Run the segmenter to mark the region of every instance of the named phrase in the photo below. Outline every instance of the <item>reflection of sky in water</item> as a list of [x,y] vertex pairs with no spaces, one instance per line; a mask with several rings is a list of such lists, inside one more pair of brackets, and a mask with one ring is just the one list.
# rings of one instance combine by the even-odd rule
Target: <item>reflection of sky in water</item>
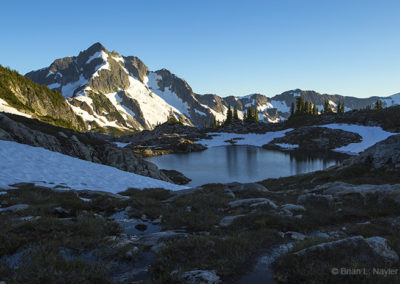
[[148,159],[163,169],[174,169],[181,172],[186,176],[192,179],[190,186],[195,186],[207,183],[216,182],[221,182],[223,183],[236,181],[241,182],[247,182],[258,181],[269,178],[274,178],[305,173],[313,171],[321,170],[338,163],[339,159],[333,158],[325,158],[319,157],[310,153],[293,154],[289,152],[274,151],[252,146],[223,146],[219,147],[213,147],[201,152],[197,152],[185,154],[174,154],[155,157]]

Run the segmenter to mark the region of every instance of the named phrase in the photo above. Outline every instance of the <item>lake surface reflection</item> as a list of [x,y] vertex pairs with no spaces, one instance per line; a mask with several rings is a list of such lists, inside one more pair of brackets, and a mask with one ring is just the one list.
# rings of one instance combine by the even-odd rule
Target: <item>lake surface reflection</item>
[[173,154],[149,158],[148,160],[154,163],[161,169],[173,169],[181,172],[186,176],[193,180],[187,186],[196,186],[208,183],[249,182],[259,181],[269,178],[274,178],[301,174],[325,169],[339,163],[343,159],[334,155],[325,155],[309,153],[297,153],[268,150],[259,147],[236,145],[234,146],[227,146],[211,147],[204,151],[185,154]]

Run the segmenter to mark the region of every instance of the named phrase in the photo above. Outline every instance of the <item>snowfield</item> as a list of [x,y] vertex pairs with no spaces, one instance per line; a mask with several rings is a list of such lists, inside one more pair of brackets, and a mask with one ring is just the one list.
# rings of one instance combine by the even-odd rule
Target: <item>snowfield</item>
[[332,129],[338,129],[359,134],[362,138],[362,141],[358,143],[352,143],[346,146],[334,149],[334,151],[350,154],[351,155],[355,155],[363,151],[379,142],[384,140],[391,136],[397,133],[392,133],[385,131],[380,127],[372,126],[365,126],[349,124],[329,124],[325,125],[321,125],[317,127],[326,127]]
[[32,116],[24,113],[20,111],[19,111],[13,107],[12,107],[4,100],[0,98],[0,112],[4,112],[19,115],[24,116],[30,118],[32,118]]
[[[225,141],[233,139],[236,141],[236,145],[245,145],[256,146],[260,147],[265,144],[269,143],[271,141],[276,138],[284,137],[286,132],[292,131],[294,129],[288,129],[280,131],[272,132],[268,132],[264,134],[260,134],[250,133],[246,134],[230,133],[207,133],[214,137],[211,139],[204,139],[197,142],[204,145],[208,147],[214,147],[218,146],[231,145],[230,143]],[[234,138],[239,138],[237,140]]]
[[178,190],[187,189],[188,187],[178,185],[120,170],[116,168],[90,162],[40,148],[8,141],[0,141],[0,188],[7,189],[11,189],[10,185],[21,182],[30,182],[47,187],[64,186],[58,189],[69,189],[82,190],[87,189],[117,193],[132,187],[143,189],[146,188],[163,188],[171,190]]

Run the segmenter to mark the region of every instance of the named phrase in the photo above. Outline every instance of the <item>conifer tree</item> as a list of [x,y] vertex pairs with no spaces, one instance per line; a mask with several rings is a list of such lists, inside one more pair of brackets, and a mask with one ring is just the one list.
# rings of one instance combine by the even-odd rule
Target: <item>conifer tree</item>
[[247,119],[247,112],[245,111],[244,110],[243,121],[246,121]]
[[255,105],[253,115],[254,115],[253,119],[256,121],[259,121],[258,112],[257,113],[257,108]]
[[314,115],[318,115],[318,110],[316,106],[316,104],[313,104],[312,114]]
[[382,102],[383,101],[377,100],[375,104],[374,110],[378,110],[382,109]]
[[302,97],[300,96],[301,97],[297,97],[296,100],[296,114],[300,114],[303,113],[304,109],[304,101]]
[[294,109],[295,107],[293,102],[291,103],[290,114],[290,118],[292,118],[294,114]]
[[234,106],[233,116],[233,120],[236,121],[240,120],[239,119],[238,114],[238,110],[237,106]]
[[227,116],[225,122],[225,124],[232,124],[233,115],[232,112],[230,104],[227,111]]
[[212,121],[211,127],[213,128],[217,127],[217,123],[216,118],[213,114],[212,116],[213,120]]
[[324,113],[332,113],[332,111],[330,107],[329,102],[328,100],[325,100],[324,105]]
[[247,121],[249,121],[253,120],[253,112],[252,107],[249,107],[247,113]]
[[308,114],[309,112],[309,103],[307,100],[304,104],[304,113]]

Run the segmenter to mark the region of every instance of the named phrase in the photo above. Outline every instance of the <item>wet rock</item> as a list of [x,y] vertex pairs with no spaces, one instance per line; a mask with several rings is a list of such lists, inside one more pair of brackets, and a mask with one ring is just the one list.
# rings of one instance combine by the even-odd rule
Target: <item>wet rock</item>
[[145,224],[139,224],[135,225],[135,228],[140,231],[145,231],[147,229],[147,225]]
[[180,278],[185,282],[183,283],[192,284],[215,284],[220,283],[220,279],[219,277],[214,270],[210,271],[211,270],[191,270],[193,271],[188,271],[182,274]]

